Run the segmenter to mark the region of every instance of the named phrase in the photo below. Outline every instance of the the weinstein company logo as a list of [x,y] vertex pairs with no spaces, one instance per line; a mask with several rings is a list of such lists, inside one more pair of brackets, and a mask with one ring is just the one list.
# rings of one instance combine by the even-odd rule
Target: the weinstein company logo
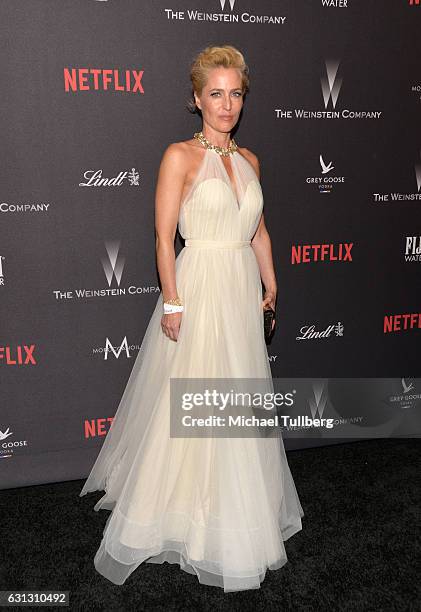
[[300,335],[296,336],[296,340],[305,340],[322,339],[331,337],[331,335],[339,336],[343,336],[344,326],[340,321],[336,323],[327,325],[325,329],[317,330],[314,324],[309,325],[305,325],[300,328]]
[[160,291],[159,287],[153,286],[140,287],[132,284],[126,287],[120,286],[125,263],[125,258],[120,255],[120,241],[116,240],[105,241],[106,255],[101,258],[102,267],[107,281],[108,287],[102,287],[94,289],[88,289],[84,288],[67,290],[53,290],[53,294],[57,300],[66,300],[90,298],[99,298],[111,296],[134,295],[145,293],[149,293],[153,294]]
[[421,236],[407,236],[405,240],[405,262],[421,262]]
[[10,427],[8,427],[3,432],[3,426],[0,431],[0,459],[4,459],[12,457],[16,449],[28,446],[27,440],[10,440],[9,437],[15,435],[10,431]]
[[64,88],[66,92],[73,92],[89,90],[98,91],[108,91],[108,90],[143,94],[144,90],[141,82],[144,70],[127,70],[121,71],[117,69],[77,68],[64,68]]
[[[374,202],[386,203],[396,201],[410,201],[421,200],[421,195],[420,191],[421,187],[421,163],[417,162],[414,166],[417,189],[417,193],[404,193],[398,192],[382,193],[374,193],[373,198]],[[420,151],[420,161],[421,159],[421,149]]]
[[126,179],[130,186],[139,186],[139,174],[134,167],[129,171],[120,171],[116,177],[108,178],[102,176],[102,169],[94,170],[87,170],[83,175],[86,181],[87,182],[80,182],[78,186],[85,187],[108,187],[121,186]]
[[325,73],[320,77],[321,89],[325,110],[308,110],[300,108],[288,109],[275,108],[276,118],[284,119],[379,119],[383,111],[356,110],[352,110],[345,108],[338,110],[336,108],[343,79],[338,74],[340,60],[334,59],[329,59],[325,61]]
[[291,265],[318,262],[353,262],[351,251],[354,243],[343,243],[335,244],[331,243],[329,244],[319,244],[293,245],[291,252]]
[[107,253],[107,256],[102,258],[102,263],[104,271],[109,287],[111,286],[113,277],[114,277],[118,286],[120,286],[121,279],[124,267],[125,259],[124,257],[119,256],[120,241],[108,241],[105,245]]
[[[257,14],[239,10],[237,13],[237,8],[242,0],[215,0],[215,5],[216,11],[201,10],[196,8],[188,10],[164,9],[164,12],[168,20],[172,21],[211,22],[223,22],[240,23],[270,25],[270,24],[279,25],[284,25],[286,20],[285,16],[261,14]],[[217,11],[220,7],[220,12]]]
[[317,186],[320,193],[331,193],[334,184],[343,183],[345,182],[345,177],[336,175],[332,173],[334,166],[332,160],[326,163],[321,153],[319,159],[321,170],[321,175],[317,176],[312,176],[306,177],[306,184],[313,184]]
[[0,286],[4,286],[5,282],[4,273],[4,263],[5,257],[0,255]]
[[328,398],[328,393],[326,385],[320,382],[316,382],[318,383],[313,383],[313,393],[314,397],[309,399],[309,405],[312,417],[314,419],[318,416],[322,418],[327,404]]
[[48,212],[50,205],[51,204],[43,202],[35,203],[18,203],[0,202],[0,213],[33,213]]

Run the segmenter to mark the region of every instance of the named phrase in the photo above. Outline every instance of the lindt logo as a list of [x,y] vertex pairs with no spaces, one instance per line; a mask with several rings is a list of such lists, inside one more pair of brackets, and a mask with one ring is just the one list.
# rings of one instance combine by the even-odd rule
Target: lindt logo
[[73,91],[95,90],[96,91],[101,90],[126,91],[132,93],[138,92],[143,94],[144,90],[141,82],[144,72],[143,70],[126,70],[122,73],[117,69],[78,68],[64,68],[64,87],[66,92]]
[[134,167],[129,171],[120,171],[116,177],[103,177],[102,169],[96,170],[87,170],[83,175],[87,182],[80,182],[79,186],[87,187],[116,186],[121,186],[123,182],[126,178],[130,186],[139,186],[139,174]]

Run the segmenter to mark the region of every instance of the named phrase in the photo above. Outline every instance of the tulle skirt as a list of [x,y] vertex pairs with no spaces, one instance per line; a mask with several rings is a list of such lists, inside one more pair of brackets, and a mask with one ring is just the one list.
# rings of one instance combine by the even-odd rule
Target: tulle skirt
[[213,247],[185,247],[176,258],[177,290],[185,305],[177,343],[171,340],[161,330],[162,298],[160,294],[110,430],[80,495],[96,490],[106,491],[94,508],[111,510],[94,561],[97,571],[115,584],[122,584],[141,563],[177,563],[185,571],[196,575],[199,582],[232,591],[259,588],[267,569],[278,569],[288,562],[284,542],[303,527],[300,518],[304,515],[286,457],[280,428],[273,429],[270,435],[247,437],[171,437],[170,432],[170,378],[261,378],[271,387],[272,379],[263,332],[262,293],[259,270],[253,250],[249,247],[219,248],[216,242]]

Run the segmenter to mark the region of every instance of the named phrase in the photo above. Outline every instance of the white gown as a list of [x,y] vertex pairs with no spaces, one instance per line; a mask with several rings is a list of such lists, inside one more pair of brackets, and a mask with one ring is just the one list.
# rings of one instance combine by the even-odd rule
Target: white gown
[[111,427],[80,495],[97,490],[106,491],[94,508],[112,510],[107,520],[100,545],[94,559],[96,570],[115,584],[122,584],[142,562],[178,563],[182,569],[197,576],[199,582],[232,591],[259,588],[267,569],[278,569],[287,562],[284,541],[302,529],[301,519],[304,515],[288,464],[279,427],[275,436],[268,439],[237,437],[179,438],[169,437],[169,381],[170,377],[213,378],[265,378],[272,381],[263,329],[262,288],[258,264],[250,242],[257,228],[263,208],[263,197],[260,183],[251,164],[237,151],[230,155],[235,190],[219,154],[212,149],[204,149],[204,156],[195,180],[180,207],[178,226],[186,245],[176,257],[176,284],[184,309],[177,342],[170,339],[162,332],[163,299],[160,293]]

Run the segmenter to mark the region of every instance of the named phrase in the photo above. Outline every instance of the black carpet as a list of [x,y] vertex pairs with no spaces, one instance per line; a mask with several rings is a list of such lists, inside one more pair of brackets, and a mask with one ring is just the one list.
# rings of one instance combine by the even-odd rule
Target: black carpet
[[181,570],[178,565],[143,563],[121,587],[112,584],[96,572],[93,561],[109,511],[93,512],[93,505],[104,494],[98,491],[79,498],[83,480],[0,491],[1,532],[0,590],[7,590],[70,590],[70,610],[181,610],[237,610],[316,611],[421,611],[419,554],[420,550],[420,441],[415,439],[378,439],[289,452],[287,456],[304,511],[303,530],[285,542],[289,562],[277,571],[268,571],[260,589],[224,594],[222,589],[201,585],[196,577]]

